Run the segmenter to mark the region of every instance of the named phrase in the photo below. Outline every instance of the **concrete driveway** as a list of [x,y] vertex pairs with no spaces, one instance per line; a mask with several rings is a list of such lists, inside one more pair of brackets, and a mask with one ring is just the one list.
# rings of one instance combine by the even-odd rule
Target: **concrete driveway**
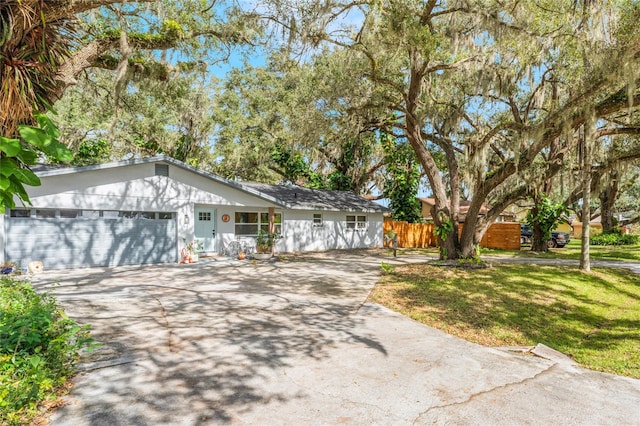
[[[364,303],[378,276],[381,258],[366,252],[322,254],[277,262],[264,263],[208,261],[197,264],[47,272],[33,279],[36,286],[53,292],[70,315],[93,326],[94,337],[104,345],[85,359],[66,404],[50,418],[53,425],[107,425],[300,424],[640,424],[640,381],[580,369],[569,362],[522,355],[472,344],[422,325],[374,304]],[[416,261],[420,258],[402,257],[401,262]]]

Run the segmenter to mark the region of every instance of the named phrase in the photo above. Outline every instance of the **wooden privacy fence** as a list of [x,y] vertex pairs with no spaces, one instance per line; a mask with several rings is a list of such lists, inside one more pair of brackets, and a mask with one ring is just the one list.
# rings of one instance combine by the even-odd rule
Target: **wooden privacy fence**
[[[385,233],[390,230],[394,230],[398,237],[398,246],[406,248],[420,248],[433,247],[437,245],[437,239],[434,233],[435,224],[429,223],[411,223],[400,221],[396,221],[385,219],[383,227]],[[520,224],[513,222],[497,222],[492,224],[484,235],[480,243],[480,247],[496,249],[520,250],[521,246],[520,237]],[[460,235],[462,228],[460,224],[458,230]]]
[[436,246],[437,241],[433,232],[434,230],[434,224],[416,223],[410,223],[403,221],[395,221],[385,219],[383,227],[385,235],[388,230],[393,230],[396,232],[398,239],[398,247],[413,248],[424,248]]
[[[510,222],[496,222],[492,224],[484,235],[480,243],[480,247],[494,249],[517,250],[521,250],[521,228],[520,223]],[[460,227],[460,232],[462,228]]]

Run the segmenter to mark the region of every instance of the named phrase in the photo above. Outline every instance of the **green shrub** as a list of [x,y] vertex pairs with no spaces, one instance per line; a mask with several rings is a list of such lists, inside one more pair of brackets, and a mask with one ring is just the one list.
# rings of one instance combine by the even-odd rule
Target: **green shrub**
[[89,336],[89,326],[80,326],[60,309],[51,295],[36,293],[30,284],[6,277],[0,277],[0,424],[24,424],[36,414],[38,403],[45,400],[55,398],[57,388],[65,383],[74,370],[74,364],[82,347],[90,346],[92,340]]
[[605,234],[595,235],[590,238],[591,245],[601,246],[618,245],[634,245],[640,243],[640,235],[630,234],[626,234],[611,233]]
[[613,234],[622,235],[622,229],[618,227],[614,227],[607,233]]

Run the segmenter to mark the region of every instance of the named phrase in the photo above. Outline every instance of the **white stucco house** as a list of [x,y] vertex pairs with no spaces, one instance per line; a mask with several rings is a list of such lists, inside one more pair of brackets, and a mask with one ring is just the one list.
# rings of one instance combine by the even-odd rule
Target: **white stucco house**
[[222,253],[232,241],[254,238],[260,229],[267,230],[270,214],[276,230],[283,236],[276,244],[277,252],[296,252],[375,247],[382,246],[384,207],[350,192],[313,190],[294,186],[271,185],[230,181],[195,168],[167,156],[155,157],[83,167],[45,168],[36,171],[43,185],[29,188],[32,205],[13,209],[0,216],[0,263],[14,261],[23,266],[34,260],[41,260],[47,269],[178,262],[185,241],[200,240],[204,246],[204,254]]

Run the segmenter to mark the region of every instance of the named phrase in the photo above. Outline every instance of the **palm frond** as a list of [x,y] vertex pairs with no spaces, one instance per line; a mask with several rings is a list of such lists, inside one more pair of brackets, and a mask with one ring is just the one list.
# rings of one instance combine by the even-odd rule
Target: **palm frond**
[[74,23],[67,18],[48,23],[44,18],[46,2],[42,0],[36,1],[4,1],[0,8],[0,83],[0,135],[11,136],[15,135],[19,124],[33,124],[33,112],[46,110],[53,101],[52,97],[56,92],[56,75],[59,67],[69,55],[70,37],[74,34]]

